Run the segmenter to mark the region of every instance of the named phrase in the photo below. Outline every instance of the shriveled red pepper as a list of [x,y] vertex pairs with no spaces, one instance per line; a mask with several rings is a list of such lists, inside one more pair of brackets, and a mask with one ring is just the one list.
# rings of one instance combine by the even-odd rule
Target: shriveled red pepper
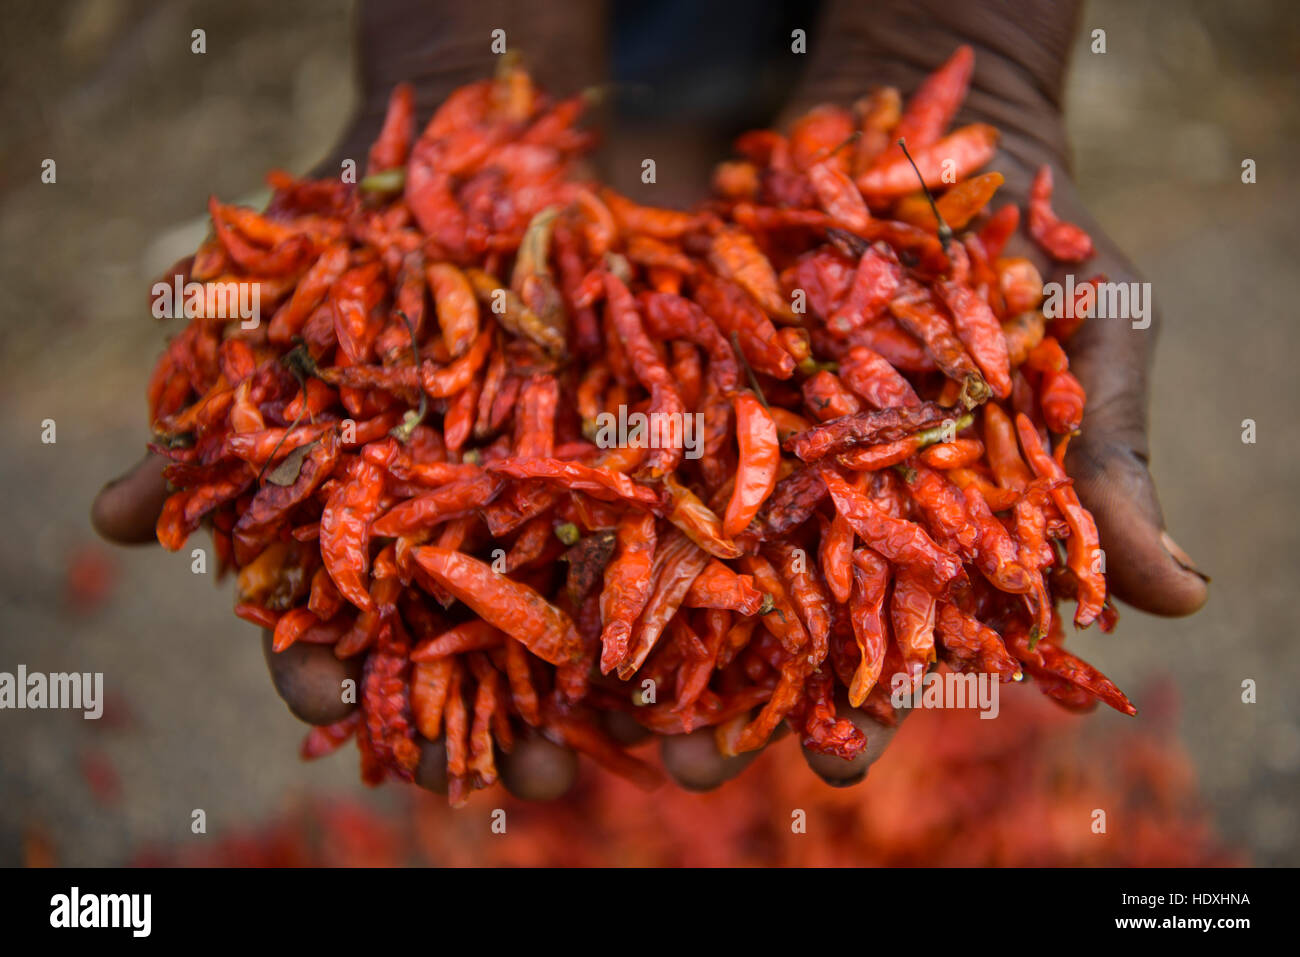
[[1101,557],[1100,544],[1095,522],[1079,501],[1063,467],[1045,451],[1031,422],[1023,415],[1017,415],[1016,425],[1022,449],[1037,477],[1051,483],[1049,495],[1069,526],[1070,534],[1067,540],[1068,565],[1079,581],[1079,601],[1074,620],[1079,627],[1086,627],[1100,615],[1105,602],[1106,587],[1100,566]]
[[497,574],[487,565],[467,555],[432,546],[424,546],[417,550],[415,557],[421,569],[482,618],[523,644],[536,656],[554,665],[578,655],[581,639],[568,616],[526,585]]
[[[943,186],[945,170],[959,178],[963,178],[988,163],[993,157],[998,139],[997,129],[985,124],[972,124],[928,145],[912,150],[912,157],[926,187],[933,189]],[[873,166],[857,178],[857,185],[868,198],[885,198],[907,194],[916,188],[916,171],[904,156]]]
[[1038,393],[1044,420],[1051,431],[1060,434],[1067,434],[1078,430],[1082,423],[1086,395],[1082,386],[1068,369],[1068,361],[1062,348],[1055,338],[1047,336],[1026,356],[1025,367],[1039,373],[1041,377]]
[[1028,225],[1030,233],[1038,244],[1055,259],[1065,262],[1082,262],[1092,257],[1095,250],[1090,236],[1080,227],[1075,224],[1061,221],[1052,210],[1053,175],[1050,166],[1043,165],[1038,170],[1031,186],[1028,205]]
[[780,459],[780,447],[775,424],[759,400],[750,391],[737,392],[733,402],[736,419],[736,428],[740,451],[740,462],[735,479],[735,486],[724,517],[722,531],[725,536],[734,538],[749,524],[775,488],[777,467]]
[[956,556],[941,547],[917,524],[890,516],[873,503],[869,498],[843,480],[833,469],[823,468],[820,474],[835,504],[837,512],[844,516],[864,543],[888,559],[915,572],[928,587],[936,591],[961,574],[961,562]]
[[650,513],[630,511],[621,518],[617,531],[617,551],[606,572],[605,584],[601,593],[600,606],[603,629],[601,635],[602,653],[600,662],[601,672],[608,675],[627,655],[633,627],[649,598],[653,584],[651,573],[654,563],[657,541],[654,516]]

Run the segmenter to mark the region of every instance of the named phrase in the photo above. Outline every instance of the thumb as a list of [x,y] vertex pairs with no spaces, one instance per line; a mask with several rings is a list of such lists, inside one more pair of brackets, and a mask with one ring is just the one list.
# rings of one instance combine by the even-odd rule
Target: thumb
[[127,473],[107,484],[97,495],[92,506],[91,515],[92,525],[103,538],[119,544],[133,544],[156,543],[156,523],[169,493],[162,469],[169,463],[165,457],[151,452]]
[[1190,615],[1199,609],[1208,598],[1208,580],[1164,528],[1163,516],[1153,482],[1144,460],[1130,446],[1103,430],[1086,428],[1083,433],[1068,451],[1069,466],[1079,498],[1094,516],[1107,560],[1106,577],[1114,594],[1128,604],[1154,614],[1169,616]]
[[1165,530],[1164,518],[1147,462],[1146,409],[1146,381],[1154,330],[1135,329],[1126,321],[1089,319],[1078,332],[1071,364],[1088,391],[1088,403],[1081,432],[1069,445],[1067,469],[1074,478],[1077,495],[1094,516],[1105,555],[1107,578],[1114,595],[1138,609],[1159,615],[1180,616],[1196,612],[1208,598],[1208,579]]

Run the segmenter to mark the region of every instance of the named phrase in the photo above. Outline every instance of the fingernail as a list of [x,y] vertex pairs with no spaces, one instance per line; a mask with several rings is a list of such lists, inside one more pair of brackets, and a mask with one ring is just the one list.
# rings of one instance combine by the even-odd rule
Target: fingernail
[[819,774],[823,782],[834,788],[841,789],[853,787],[857,786],[867,778],[869,770],[865,769],[860,773],[846,777],[838,778]]
[[1161,536],[1162,544],[1170,555],[1181,567],[1203,579],[1207,583],[1211,581],[1210,577],[1201,571],[1190,557],[1172,538],[1166,531],[1162,531]]

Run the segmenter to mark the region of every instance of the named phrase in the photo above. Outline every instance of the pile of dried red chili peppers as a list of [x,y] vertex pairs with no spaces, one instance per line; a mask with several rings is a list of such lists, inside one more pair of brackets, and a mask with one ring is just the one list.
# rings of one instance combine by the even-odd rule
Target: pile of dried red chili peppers
[[[238,568],[238,615],[273,631],[277,651],[297,642],[328,643],[340,657],[365,655],[359,709],[349,720],[311,732],[304,752],[321,755],[356,733],[366,780],[412,776],[423,739],[444,739],[453,802],[495,781],[494,750],[507,751],[524,725],[648,785],[659,775],[602,731],[601,712],[620,710],[659,735],[712,726],[724,753],[759,749],[784,719],[810,748],[850,758],[866,745],[864,733],[837,712],[837,696],[892,724],[892,675],[914,686],[934,661],[1015,681],[1026,673],[1065,706],[1133,708],[1112,682],[1065,650],[1058,599],[1076,599],[1075,624],[1112,626],[1095,526],[1061,465],[1069,435],[1080,426],[1085,396],[1060,345],[1078,321],[1044,324],[1041,279],[1029,261],[1001,255],[1020,218],[1013,204],[988,212],[1000,174],[973,175],[994,156],[996,131],[980,124],[944,133],[965,94],[973,56],[963,47],[902,107],[896,90],[878,90],[850,109],[817,107],[784,135],[765,130],[740,137],[737,160],[717,167],[714,200],[692,213],[643,207],[570,173],[591,137],[577,127],[584,99],[549,100],[516,64],[454,93],[416,137],[411,90],[399,87],[360,184],[270,175],[274,196],[263,213],[211,201],[212,236],[178,269],[206,294],[198,317],[168,345],[149,387],[151,414],[173,493],[158,523],[158,540],[173,550],[206,521],[223,565]],[[675,444],[598,441],[601,420],[638,413],[703,424],[699,457]],[[1049,177],[1036,182],[1028,217],[1031,234],[1060,260],[1089,255],[1087,234],[1051,214]],[[215,291],[228,282],[255,284],[269,320],[252,329],[215,317]]]

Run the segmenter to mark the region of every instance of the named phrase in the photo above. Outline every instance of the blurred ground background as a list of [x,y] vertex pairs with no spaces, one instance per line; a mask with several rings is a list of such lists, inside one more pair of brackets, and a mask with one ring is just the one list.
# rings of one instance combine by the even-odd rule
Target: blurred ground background
[[[253,200],[269,167],[305,171],[333,145],[352,104],[349,0],[144,3],[131,0],[9,4],[0,24],[3,118],[0,129],[0,401],[0,671],[103,671],[111,702],[105,720],[92,723],[68,712],[0,712],[0,865],[31,859],[95,865],[126,862],[140,846],[190,841],[191,810],[204,808],[214,837],[282,812],[303,797],[349,797],[383,808],[396,802],[392,789],[368,792],[358,783],[353,752],[305,767],[294,756],[302,731],[269,688],[256,631],[231,616],[229,591],[190,573],[188,559],[151,549],[113,550],[96,542],[85,517],[96,489],[136,459],[145,439],[144,383],[165,334],[146,312],[148,283],[201,238],[205,197]],[[1192,620],[1162,621],[1126,609],[1114,636],[1081,635],[1071,644],[1131,692],[1167,675],[1181,698],[1180,737],[1190,752],[1206,805],[1226,843],[1261,864],[1300,864],[1300,700],[1292,685],[1300,670],[1292,607],[1300,555],[1294,495],[1300,433],[1295,417],[1297,248],[1300,7],[1283,1],[1143,3],[1102,0],[1087,5],[1071,74],[1068,115],[1080,191],[1151,282],[1167,317],[1152,397],[1152,458],[1170,531],[1214,579],[1209,606]],[[1088,53],[1087,34],[1106,28],[1108,53]],[[190,30],[207,30],[207,54],[190,54]],[[1104,734],[1126,719],[1100,712],[1090,721]],[[1243,158],[1257,161],[1258,184],[1239,181]],[[1241,703],[1241,682],[1258,683],[1258,704]],[[57,421],[57,443],[39,441],[43,419]],[[45,158],[57,161],[57,184],[39,181]],[[1257,444],[1240,441],[1245,418],[1258,422]]]

